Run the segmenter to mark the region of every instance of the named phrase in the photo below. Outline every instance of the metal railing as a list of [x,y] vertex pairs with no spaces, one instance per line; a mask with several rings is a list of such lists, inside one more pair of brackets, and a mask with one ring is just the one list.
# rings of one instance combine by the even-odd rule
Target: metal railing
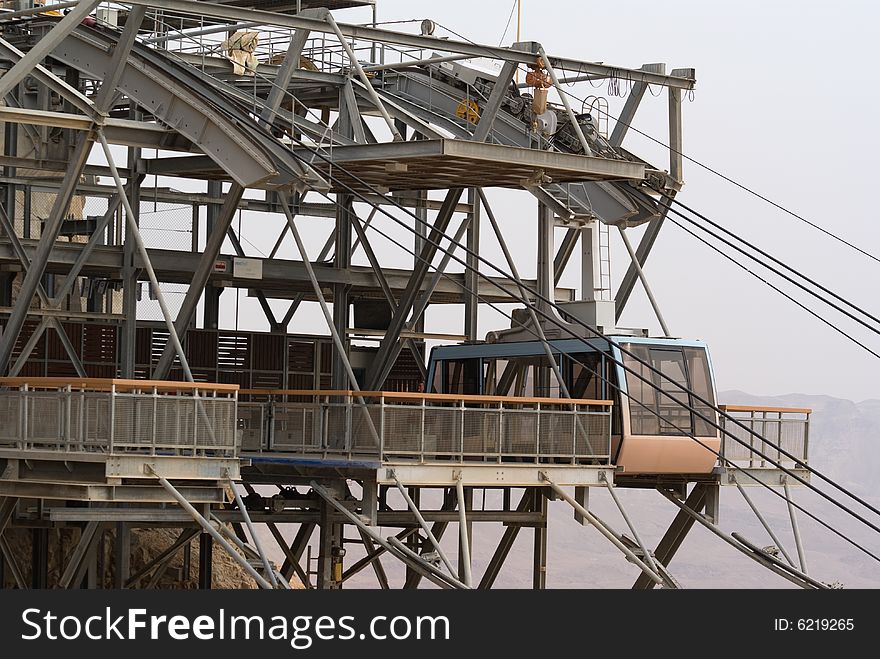
[[[759,454],[759,452],[785,467],[790,468],[808,464],[809,420],[812,410],[807,408],[793,408],[754,406],[720,405],[721,409],[752,431],[754,435],[739,426],[721,418],[723,428],[721,450],[724,459],[741,467],[758,468],[772,468],[776,466]],[[780,448],[797,459],[793,460],[782,453]]]
[[61,378],[0,378],[0,427],[0,447],[26,451],[89,452],[109,454],[132,453],[151,455],[169,455],[237,457],[239,446],[236,429],[237,385],[102,379],[73,380]]
[[610,463],[611,401],[449,395],[393,392],[309,391],[289,390],[269,391],[247,390],[240,393],[251,400],[239,402],[238,415],[243,451],[288,453],[344,459],[371,458],[386,461],[410,460],[421,463],[443,461],[520,462],[569,464]]

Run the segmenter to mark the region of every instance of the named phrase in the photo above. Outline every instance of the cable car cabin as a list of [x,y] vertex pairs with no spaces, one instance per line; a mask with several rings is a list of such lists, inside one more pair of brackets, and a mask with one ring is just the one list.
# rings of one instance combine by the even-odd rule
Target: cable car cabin
[[[716,411],[671,383],[679,383],[713,405],[716,399],[712,369],[706,346],[702,342],[676,339],[613,337],[630,355],[603,339],[582,340],[572,339],[548,341],[572,398],[613,400],[611,461],[628,474],[704,474],[713,471],[718,456],[711,451],[720,451],[720,439],[717,428],[690,411],[689,406],[717,423]],[[432,349],[428,372],[429,392],[438,393],[512,396],[561,397],[560,389],[541,342],[524,342],[438,346]],[[661,377],[635,359],[648,363],[665,376]]]

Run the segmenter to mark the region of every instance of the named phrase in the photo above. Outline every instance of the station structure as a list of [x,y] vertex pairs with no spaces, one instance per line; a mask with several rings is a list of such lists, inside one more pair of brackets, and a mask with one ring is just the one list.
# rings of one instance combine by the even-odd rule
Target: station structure
[[[549,505],[564,505],[640,571],[634,588],[679,587],[672,558],[696,523],[768,569],[804,588],[826,587],[809,576],[793,508],[791,519],[798,552],[787,552],[768,525],[775,547],[763,547],[719,528],[720,494],[762,484],[785,491],[807,480],[808,409],[718,407],[705,345],[670,336],[642,269],[683,179],[681,97],[695,87],[695,70],[652,63],[633,68],[557,56],[552,43],[518,42],[506,48],[447,37],[431,19],[394,30],[380,23],[372,0],[84,2],[4,2],[0,18],[0,223],[0,587],[73,588],[107,586],[104,543],[113,540],[113,586],[155,586],[178,551],[187,556],[180,580],[188,578],[192,542],[197,538],[199,586],[210,588],[213,552],[226,551],[260,588],[339,588],[364,569],[374,571],[377,587],[491,588],[523,530],[533,535],[533,586],[546,587]],[[622,145],[647,90],[663,95],[669,118],[664,162],[647,162]],[[626,511],[627,488],[654,488],[679,511],[658,544],[648,545]],[[517,240],[534,244],[529,261],[517,263],[485,191],[494,187],[518,191]],[[176,540],[139,570],[131,569],[131,534],[147,528],[177,528]],[[666,336],[617,326],[636,286],[644,286]],[[221,310],[242,295],[259,302],[269,331],[242,331],[223,326]],[[627,100],[616,118],[600,95],[576,104],[567,86],[581,82],[623,85]],[[484,524],[505,527],[486,569],[475,575],[471,548]],[[481,310],[516,305],[509,326],[479,335]],[[460,334],[438,331],[425,320],[429,306],[462,315]],[[590,511],[590,494],[610,497],[621,511],[622,531]],[[612,289],[610,233],[627,245],[628,271]],[[389,219],[398,223],[409,265],[379,246]],[[62,562],[49,570],[50,542],[59,529],[72,539]],[[305,308],[319,308],[327,331],[296,332]],[[267,255],[246,238],[257,231],[278,236]],[[495,264],[480,254],[487,240],[497,240],[506,258]],[[373,9],[369,24],[345,22],[351,8]],[[403,562],[406,577],[398,583],[385,571],[389,558]],[[579,288],[559,286],[569,267],[581,269]],[[25,559],[10,543],[12,532],[30,540]],[[450,530],[458,534],[457,552],[447,552],[441,540]],[[327,239],[320,251],[307,247],[319,233]],[[626,234],[640,226],[642,238],[634,247]]]

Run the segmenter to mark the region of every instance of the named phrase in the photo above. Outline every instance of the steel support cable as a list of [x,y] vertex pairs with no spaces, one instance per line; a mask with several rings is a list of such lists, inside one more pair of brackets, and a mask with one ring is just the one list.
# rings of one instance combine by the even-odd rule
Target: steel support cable
[[[689,432],[673,422],[669,422],[672,427],[726,463],[735,470],[740,472],[779,498],[788,501],[783,495],[751,474],[740,466],[726,460],[720,452],[713,449]],[[659,418],[662,417],[658,411],[635,398],[601,373],[568,353],[560,351],[575,363],[585,368],[588,372],[597,377],[630,401]],[[847,536],[799,504],[791,502],[793,506],[820,525],[870,557],[879,562],[880,557]],[[803,480],[796,474],[759,451],[754,451],[783,472],[805,484],[808,488],[823,494],[808,482]],[[382,236],[409,254],[417,258],[422,258],[404,245],[380,229],[373,227],[373,231]],[[695,413],[725,434],[742,443],[740,440],[690,406],[676,401],[691,412]],[[466,293],[480,296],[462,283],[452,278],[446,273],[440,274],[458,286]],[[833,503],[875,530],[879,529],[832,499],[828,499]],[[501,315],[513,320],[512,316],[493,303],[481,300]],[[654,389],[663,392],[654,383],[639,376],[645,382]],[[525,326],[524,329],[539,339],[539,334]],[[762,440],[773,447],[777,446],[768,440]],[[619,364],[621,363],[608,356],[612,362]],[[324,197],[332,201],[328,194]]]
[[667,220],[695,239],[701,242],[717,253],[760,281],[832,329],[857,345],[880,360],[880,355],[869,347],[830,321],[775,285],[747,266],[741,263],[718,247],[696,233],[673,218],[667,217]]
[[[770,440],[766,438],[700,395],[669,377],[615,340],[575,317],[571,317],[572,323],[579,325],[593,334],[596,338],[603,339],[652,373],[669,382],[675,387],[752,436],[760,440],[797,464],[878,515],[880,510],[873,506]],[[836,506],[878,532],[880,528],[814,486],[794,472],[789,472],[778,462],[749,444],[694,408],[686,405],[640,373],[634,370],[609,354],[608,359],[650,386],[676,404],[681,405],[713,427],[783,471]],[[473,251],[465,245],[443,233],[437,242],[428,237],[425,240],[444,252],[450,252],[439,243],[445,238],[453,248],[458,248],[490,267],[502,276],[513,279],[512,275]],[[328,174],[328,178],[364,203],[376,208],[385,215],[410,232],[415,233],[415,229],[387,211],[369,201],[364,195],[334,176]],[[292,140],[368,189],[378,194],[375,188],[344,167],[336,163],[291,135]],[[557,318],[535,305],[535,312],[575,338],[585,343],[585,339],[576,335]],[[527,305],[531,303],[524,297],[518,297],[477,269],[475,273],[490,284],[514,299]],[[565,313],[556,303],[520,281],[521,288],[535,296],[536,300],[542,301],[555,310]],[[426,227],[432,226],[392,198],[391,204]],[[469,270],[475,270],[453,252],[449,256]],[[299,160],[306,160],[291,148],[290,153]],[[331,203],[335,201],[322,192]]]
[[[706,164],[678,150],[649,134],[622,120],[618,117],[598,107],[597,111],[614,120],[661,146],[730,183],[748,193],[806,224],[869,258],[880,263],[880,257],[873,254],[838,236],[830,231],[798,214]],[[480,45],[448,27],[437,23],[437,26],[449,32],[455,36],[476,46]],[[582,102],[582,106],[586,103],[585,99],[580,98],[559,86],[558,91],[565,94],[574,100]],[[650,87],[648,83],[647,87],[650,92]]]
[[[876,334],[880,335],[880,330],[832,302],[807,286],[764,262],[755,256],[714,231],[703,226],[698,222],[680,211],[665,204],[661,200],[660,205],[668,211],[674,213],[682,219],[708,233],[718,240],[812,296],[858,323]],[[782,262],[737,235],[714,222],[705,216],[676,201],[672,202],[681,206],[727,235],[731,237],[801,278],[817,288],[839,300],[875,322],[880,323],[880,319],[866,311]]]
[[[866,504],[859,499],[854,495],[841,488],[837,484],[823,476],[823,475],[813,469],[809,467],[807,467],[810,471],[818,476],[824,480],[825,480],[833,485],[848,495],[852,497],[861,503],[862,503],[876,512],[880,512],[875,509],[867,504]],[[599,337],[601,338],[605,338],[609,343],[616,346],[624,352],[628,352],[626,350],[621,348],[617,343],[607,337],[606,337],[600,333],[594,330],[588,326],[586,324],[580,323],[584,325],[584,327],[591,331]],[[851,514],[855,514],[850,511],[842,506],[837,502],[831,499],[828,499]],[[727,417],[732,421],[737,424],[740,425],[748,431],[748,428],[746,428],[735,419],[731,417]],[[673,384],[686,391],[690,391],[684,387],[673,381],[672,380]],[[554,321],[556,320],[551,317],[548,317],[547,315],[542,313],[543,316],[552,322],[556,322]],[[649,364],[642,362],[642,365],[646,366],[651,370],[656,370]],[[734,440],[739,442],[740,443],[745,445],[745,443],[741,440],[731,435],[730,435]],[[694,393],[692,392],[688,392],[693,396],[699,400],[700,400],[700,397]],[[693,410],[692,409],[692,413],[696,413],[698,415],[702,417],[703,415],[698,412],[699,411]],[[632,372],[632,371],[622,364],[619,364],[620,365],[626,370],[630,372]],[[391,217],[396,220],[396,218],[394,218],[383,209],[383,213],[384,213],[390,217]],[[636,374],[639,378],[647,382],[641,375],[637,374]],[[638,357],[634,356],[633,356],[635,360],[641,362],[641,361]],[[757,434],[752,432],[751,434],[752,434],[762,439],[765,439],[763,438],[762,438],[758,435]],[[360,197],[365,201],[367,201],[367,203],[371,203],[364,199],[362,195],[357,195]],[[522,300],[525,304],[529,304],[528,300]],[[776,446],[771,442],[765,442],[772,446]],[[400,208],[406,212],[408,212],[406,208],[400,207]],[[721,429],[722,431],[729,435],[729,433],[723,429]],[[616,363],[618,363],[617,360],[616,360],[612,358],[612,362],[613,361]],[[812,515],[806,511],[804,511],[804,512],[812,517]],[[693,159],[686,156],[683,157],[687,157],[689,160],[693,161]],[[800,478],[795,475],[794,475],[798,480],[802,480]],[[495,264],[489,264],[492,265],[497,270],[499,269],[493,265]],[[554,305],[551,301],[550,303],[551,305],[555,307],[555,303]],[[345,171],[344,168],[340,167],[341,170]],[[490,279],[490,283],[494,284],[496,282],[491,282],[491,280]],[[648,383],[650,384],[654,387],[653,383]],[[709,403],[710,407],[715,407],[710,404]],[[663,392],[661,389],[661,393],[665,393],[667,392]],[[696,163],[699,164],[702,166],[702,164],[700,163]],[[797,461],[799,461],[795,458],[792,459],[794,459]],[[480,259],[483,260],[485,263],[485,260],[484,259]],[[538,297],[541,297],[539,294]],[[493,304],[493,308],[495,308]],[[575,338],[579,338],[581,337],[577,337]],[[727,416],[726,414],[723,416]],[[777,447],[775,448],[779,448],[781,447]],[[511,296],[514,297],[515,299],[515,296]],[[301,141],[300,144],[302,144]],[[661,376],[663,375],[661,374],[660,374]],[[723,411],[722,414],[724,414]],[[703,417],[704,419],[706,418],[704,417]],[[771,462],[773,461],[771,460],[770,460]],[[807,466],[805,465],[804,465],[805,467]],[[825,494],[823,493],[822,493],[823,495]],[[875,529],[877,528],[875,527],[874,527]],[[499,287],[500,289],[500,284]]]
[[[755,432],[742,423],[702,397],[679,383],[672,380],[648,363],[609,337],[576,318],[573,318],[574,323],[582,326],[599,338],[603,339],[657,375],[668,380],[676,387],[753,436],[763,441],[797,463],[802,463],[799,459]],[[336,167],[375,194],[380,194],[375,188],[329,158],[291,134],[292,141],[311,152],[313,155]],[[331,179],[362,201],[378,209],[385,215],[411,232],[415,231],[383,208],[377,206],[360,193],[331,175]],[[876,530],[880,529],[813,486],[793,472],[786,472],[798,481],[809,487],[840,508]],[[880,511],[808,465],[802,465],[809,471],[879,515]],[[609,355],[610,360],[663,394],[678,405],[682,404],[668,392],[664,391],[652,382]],[[495,265],[444,234],[440,239],[445,237],[452,247],[458,246],[503,276],[511,278],[510,274],[506,273]],[[694,408],[689,408],[691,413],[695,414],[743,446],[749,446],[746,442],[732,434]],[[578,339],[584,341],[581,337],[576,336],[556,318],[539,309],[535,310],[549,321]],[[431,225],[427,222],[392,198],[393,205],[425,226]],[[552,309],[561,310],[556,304],[522,283],[522,288],[531,293],[539,300],[544,300]],[[499,284],[477,270],[477,274],[487,280],[490,284],[509,295],[511,294]],[[751,450],[784,471],[784,467],[759,451]],[[305,164],[311,164],[291,148],[290,153]],[[470,269],[465,261],[452,254],[451,257],[463,265],[466,269]],[[526,305],[530,304],[527,299],[510,295]],[[434,245],[445,252],[449,250],[442,247],[439,242]],[[322,193],[332,203],[337,203],[327,195]]]
[[[649,134],[624,121],[607,111],[597,107],[597,111],[623,125],[660,146],[667,149],[703,169],[713,174],[753,196],[813,228],[831,238],[875,261],[880,263],[880,258],[808,219],[728,176],[716,169],[696,159]],[[585,100],[578,97],[566,90],[561,90],[574,100],[585,104]]]
[[[760,439],[797,463],[801,461],[780,447],[767,440],[753,431],[738,420],[717,407],[686,387],[665,376],[651,365],[632,353],[612,339],[574,317],[574,321],[598,337],[603,339],[648,369],[661,377],[665,377],[676,387],[716,412],[750,434]],[[341,171],[346,173],[359,183],[366,186],[372,192],[379,194],[374,187],[366,183],[343,167],[335,163],[317,150],[311,148],[295,136],[291,135],[293,141],[312,152],[316,156],[329,163],[334,164]],[[791,476],[806,485],[843,510],[871,527],[875,530],[880,531],[880,529],[826,494],[792,472]],[[856,501],[880,515],[880,511],[808,465],[803,465],[806,469]],[[735,436],[725,429],[720,427],[715,421],[707,418],[698,410],[690,408],[691,413],[700,417],[725,434],[744,446],[748,446],[745,441]],[[614,358],[609,356],[611,361],[621,366],[624,370],[633,374],[675,402],[682,404],[667,393],[645,378]],[[394,200],[392,200],[392,204],[424,225],[429,226],[429,224]],[[528,286],[522,285],[525,289],[535,295],[536,299],[543,300],[551,307],[558,310],[559,308],[555,303],[545,298],[536,291],[530,290]],[[478,261],[485,263],[504,276],[511,277],[494,264],[474,253]],[[375,206],[361,194],[343,182],[342,186],[362,201]],[[542,316],[562,329],[572,334],[569,330],[562,325],[558,320],[540,310]],[[411,229],[384,209],[379,208],[382,213],[411,231]],[[781,469],[787,471],[783,467],[770,458],[752,449],[756,453]],[[482,276],[491,284],[504,291],[503,287],[477,271],[478,276]],[[290,149],[292,155],[305,164],[311,164]],[[452,258],[461,263],[467,268],[467,264],[453,254]],[[456,245],[455,241],[446,236],[451,245]],[[472,252],[465,246],[461,245],[468,254]],[[525,304],[529,304],[528,299],[520,299]],[[331,178],[337,185],[340,181]],[[438,249],[443,249],[438,243]],[[511,296],[516,300],[516,296]],[[574,337],[582,340],[580,337]]]

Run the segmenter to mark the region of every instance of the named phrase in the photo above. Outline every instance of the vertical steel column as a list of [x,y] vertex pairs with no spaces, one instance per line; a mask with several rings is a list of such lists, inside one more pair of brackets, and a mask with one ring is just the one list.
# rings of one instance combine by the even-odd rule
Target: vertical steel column
[[[203,325],[204,329],[217,329],[219,324],[220,297],[224,288],[213,286],[209,283],[205,286],[204,293]],[[211,236],[216,229],[219,215],[221,209],[220,205],[209,202],[206,206],[206,236]],[[211,199],[218,199],[223,197],[222,182],[218,181],[207,181],[207,196]]]
[[[135,378],[136,337],[137,325],[137,301],[138,269],[134,267],[135,249],[135,242],[123,239],[123,265],[122,269],[123,289],[123,312],[124,318],[120,331],[120,375],[124,378]],[[140,210],[140,178],[135,173],[140,171],[141,159],[141,148],[128,148],[127,153],[127,162],[129,170],[128,186],[129,202],[131,207]],[[142,113],[132,107],[129,118],[136,120],[142,118]],[[127,235],[128,231],[123,222],[121,229],[122,235]],[[139,223],[139,214],[135,221]]]
[[341,588],[341,581],[335,577],[341,577],[341,569],[339,576],[334,573],[338,570],[334,569],[337,558],[337,554],[341,548],[341,525],[333,521],[333,511],[328,502],[322,499],[320,503],[319,541],[318,560],[317,589],[337,589]]
[[[683,160],[682,151],[683,145],[682,134],[681,89],[668,87],[668,103],[670,167],[670,175],[675,182],[683,183]],[[676,71],[671,72],[674,76]]]
[[[555,286],[553,273],[554,255],[554,220],[552,211],[544,204],[538,201],[537,244],[536,266],[537,280],[537,291],[541,297],[536,300],[535,307],[545,313],[554,313],[546,300],[554,301]],[[550,370],[549,364],[547,367],[535,367],[534,391],[533,396],[549,396]]]
[[[344,345],[345,352],[340,355],[338,350],[334,350],[331,373],[331,388],[340,390],[349,388],[348,383],[349,379],[346,369],[346,364],[349,360],[347,333],[350,323],[350,306],[349,297],[350,285],[343,283],[333,285],[333,324]],[[335,229],[336,240],[335,245],[334,267],[345,270],[351,267],[351,229],[353,196],[346,194],[339,194],[337,198],[337,213]]]
[[478,257],[480,248],[481,203],[477,188],[468,188],[468,203],[470,207],[470,219],[467,234],[467,249],[466,262],[467,268],[464,275],[465,285],[471,292],[464,292],[464,333],[469,341],[476,341],[478,337],[478,320],[479,298],[477,293],[479,285],[479,261]]
[[[411,587],[417,587],[419,581],[418,577],[418,573],[411,565],[407,565],[405,572],[404,589]],[[421,542],[421,538],[417,532],[406,537],[404,541],[407,547],[414,552],[418,553]],[[421,505],[421,489],[410,487],[407,496],[411,497],[416,507]]]
[[116,522],[116,533],[114,547],[115,571],[115,587],[119,589],[125,588],[130,574],[131,541],[130,528],[126,522]]
[[467,520],[467,513],[472,509],[473,499],[473,489],[463,487],[460,473],[456,484],[456,488],[458,501],[460,541],[459,546],[459,579],[470,588],[472,584],[472,554],[471,550],[472,528],[472,523]]
[[783,485],[791,523],[792,529],[801,570],[804,574],[808,574],[806,557],[797,520],[796,511],[791,497],[789,485],[786,480]]
[[[553,272],[554,262],[554,220],[552,211],[545,205],[538,201],[537,228],[537,252],[536,256],[537,292],[544,298],[553,301],[555,288]],[[548,311],[548,305],[543,299],[536,300],[536,306],[543,311]]]
[[32,572],[31,587],[34,589],[48,589],[48,528],[36,528],[31,531],[32,539]]
[[[13,226],[17,215],[17,193],[15,183],[6,183],[2,185],[5,211]],[[18,129],[18,124],[11,122],[6,122],[4,126],[4,155],[13,157],[17,155]],[[16,273],[12,272],[2,272],[0,276],[0,306],[12,306],[12,288]],[[4,175],[9,178],[16,178],[16,168],[11,166],[4,166]],[[23,237],[27,239],[31,236],[24,232]],[[2,563],[2,555],[0,555],[0,563]],[[2,587],[2,579],[0,579],[0,587]]]
[[213,539],[211,535],[207,533],[201,533],[199,536],[199,580],[198,587],[202,590],[210,590],[212,586],[213,548]]
[[542,590],[546,588],[547,550],[547,530],[548,500],[546,495],[545,488],[537,488],[533,496],[532,511],[540,514],[542,521],[534,527],[533,575],[533,589]]

